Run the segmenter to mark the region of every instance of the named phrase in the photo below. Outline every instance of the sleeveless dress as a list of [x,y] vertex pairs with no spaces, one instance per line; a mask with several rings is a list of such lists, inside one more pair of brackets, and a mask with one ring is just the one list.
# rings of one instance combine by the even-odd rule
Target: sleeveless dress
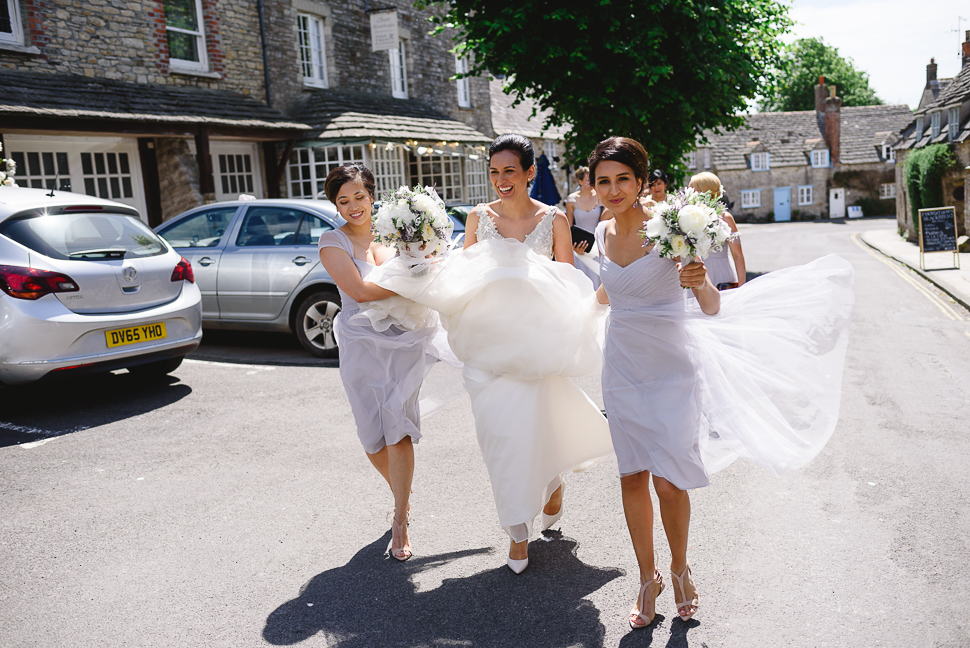
[[[413,331],[392,325],[381,331],[350,320],[359,310],[359,304],[338,287],[342,308],[334,320],[335,333],[338,341],[339,371],[354,417],[359,438],[366,452],[373,455],[387,445],[394,445],[409,435],[415,444],[420,440],[419,392],[423,381],[435,360],[430,346],[438,330],[437,319],[433,315]],[[317,248],[337,247],[346,252],[353,260],[362,278],[367,279],[377,266],[355,257],[352,242],[344,232],[338,229],[322,233]]]
[[722,294],[719,314],[710,317],[701,311],[691,291],[681,288],[675,261],[661,258],[657,248],[626,266],[617,265],[605,254],[605,222],[595,231],[601,253],[601,276],[610,301],[601,384],[612,438],[621,476],[647,470],[686,490],[709,485],[709,475],[742,456],[775,472],[802,467],[822,449],[837,425],[842,374],[854,297],[852,266],[833,254],[804,265],[766,274]]
[[712,282],[716,287],[724,283],[738,283],[738,278],[733,257],[730,251],[729,245],[725,244],[720,251],[712,251],[704,261],[709,276]]
[[570,379],[600,372],[603,354],[597,339],[596,303],[589,281],[572,266],[552,261],[554,207],[550,209],[523,242],[501,236],[483,205],[478,205],[477,243],[437,264],[424,276],[414,277],[394,259],[373,270],[369,280],[438,311],[451,348],[464,365],[463,380],[471,399],[479,445],[489,474],[500,523],[513,540],[520,542],[530,538],[534,521],[566,471],[587,469],[612,453],[608,427],[597,406]]
[[[575,194],[568,196],[566,203],[574,203],[573,214],[575,226],[588,232],[594,233],[603,212],[603,206],[598,204],[590,211],[583,210],[578,207]],[[585,274],[593,283],[594,291],[601,283],[598,271],[598,251],[590,247],[584,255],[574,255],[574,266]]]

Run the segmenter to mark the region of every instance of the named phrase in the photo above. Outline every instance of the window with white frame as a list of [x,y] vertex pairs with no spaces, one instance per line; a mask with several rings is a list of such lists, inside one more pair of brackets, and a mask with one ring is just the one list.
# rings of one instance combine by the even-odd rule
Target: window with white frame
[[364,164],[364,146],[322,146],[296,149],[291,153],[288,170],[290,197],[297,198],[311,198],[324,197],[324,183],[330,171],[339,166],[354,163]]
[[239,194],[247,194],[262,198],[263,194],[259,171],[258,156],[255,145],[250,143],[232,142],[213,142],[209,148],[212,155],[216,200],[236,200]]
[[46,151],[28,151],[12,150],[9,154],[14,161],[17,171],[14,179],[20,187],[51,189],[58,189],[64,191],[71,191],[71,175],[69,161],[69,152],[54,149]]
[[704,169],[711,169],[711,149],[705,148],[703,149]]
[[406,184],[404,153],[403,147],[392,143],[382,144],[372,144],[370,149],[371,159],[369,167],[374,174],[376,183],[376,190],[379,196],[387,192],[391,192]]
[[299,40],[300,64],[304,85],[326,88],[328,85],[326,67],[325,38],[324,33],[324,22],[322,18],[306,14],[298,14],[297,21]]
[[408,94],[407,74],[406,61],[406,47],[404,39],[400,39],[398,48],[388,50],[389,54],[392,85],[392,94],[395,98],[408,99]]
[[558,150],[557,141],[548,139],[543,142],[543,151],[551,168],[554,169],[558,168],[558,164],[555,159],[558,155]]
[[23,44],[23,33],[18,0],[0,0],[0,42],[8,42],[18,44]]
[[203,29],[204,25],[202,11],[201,0],[163,0],[170,63],[170,67],[177,70],[204,71],[208,69],[205,40]]
[[885,143],[882,147],[882,154],[884,162],[895,162],[895,152],[893,146]]
[[466,198],[468,203],[475,204],[487,201],[489,184],[488,177],[488,166],[487,161],[478,155],[472,154],[465,159],[466,181]]
[[769,170],[769,152],[759,152],[751,154],[751,171],[764,171]]
[[811,151],[811,166],[814,168],[825,168],[829,167],[829,153],[828,149],[819,149]]
[[685,156],[685,160],[686,166],[690,169],[696,169],[696,151],[691,151]]
[[959,130],[959,123],[960,111],[959,107],[951,107],[948,112],[948,140],[952,141],[957,138]]
[[[457,94],[459,107],[466,108],[471,108],[470,91],[470,80],[466,77],[457,79]],[[466,74],[468,71],[468,63],[467,58],[456,56],[456,75]]]
[[741,190],[741,208],[756,208],[761,206],[761,190]]
[[798,205],[810,205],[814,203],[813,189],[813,185],[805,185],[803,186],[798,186]]
[[131,170],[128,152],[82,152],[81,157],[81,164],[84,181],[84,190],[87,195],[113,199],[131,198],[134,196]]
[[939,136],[941,129],[941,121],[942,111],[937,111],[930,114],[931,121],[931,137],[935,138]]
[[431,154],[419,155],[409,154],[409,161],[410,183],[425,186],[433,186],[445,202],[459,202],[463,200],[463,182],[461,164],[462,157],[446,153],[438,154],[432,151]]
[[896,196],[896,185],[893,183],[887,183],[885,184],[881,184],[880,189],[880,199],[894,199]]
[[918,142],[922,139],[924,128],[924,117],[921,116],[916,119],[916,131],[915,129],[916,141]]

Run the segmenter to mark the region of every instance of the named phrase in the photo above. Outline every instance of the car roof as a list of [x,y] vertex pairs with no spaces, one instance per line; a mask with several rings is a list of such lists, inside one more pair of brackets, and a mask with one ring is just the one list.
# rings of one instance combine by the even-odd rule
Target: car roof
[[29,209],[78,205],[87,205],[111,208],[124,213],[130,213],[134,208],[128,205],[114,201],[87,195],[58,190],[21,187],[0,187],[0,221],[13,214]]
[[[277,199],[265,198],[264,199],[236,200],[231,200],[215,202],[200,206],[208,208],[220,206],[260,205],[275,205],[298,206],[309,207],[327,211],[336,211],[335,205],[328,200],[314,199],[282,198]],[[194,209],[185,211],[193,211],[198,208],[193,208]]]

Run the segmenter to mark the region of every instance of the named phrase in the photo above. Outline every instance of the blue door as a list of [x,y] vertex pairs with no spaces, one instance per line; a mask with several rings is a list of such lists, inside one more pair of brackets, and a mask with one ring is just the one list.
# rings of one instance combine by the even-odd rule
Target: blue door
[[774,188],[774,217],[776,222],[791,220],[791,187]]

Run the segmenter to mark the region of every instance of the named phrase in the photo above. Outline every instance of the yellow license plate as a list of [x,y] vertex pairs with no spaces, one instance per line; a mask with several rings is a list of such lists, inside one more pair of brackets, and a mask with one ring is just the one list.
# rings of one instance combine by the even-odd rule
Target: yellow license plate
[[167,337],[166,327],[164,323],[153,323],[138,326],[108,331],[105,332],[107,345],[110,348],[136,343],[163,339]]

